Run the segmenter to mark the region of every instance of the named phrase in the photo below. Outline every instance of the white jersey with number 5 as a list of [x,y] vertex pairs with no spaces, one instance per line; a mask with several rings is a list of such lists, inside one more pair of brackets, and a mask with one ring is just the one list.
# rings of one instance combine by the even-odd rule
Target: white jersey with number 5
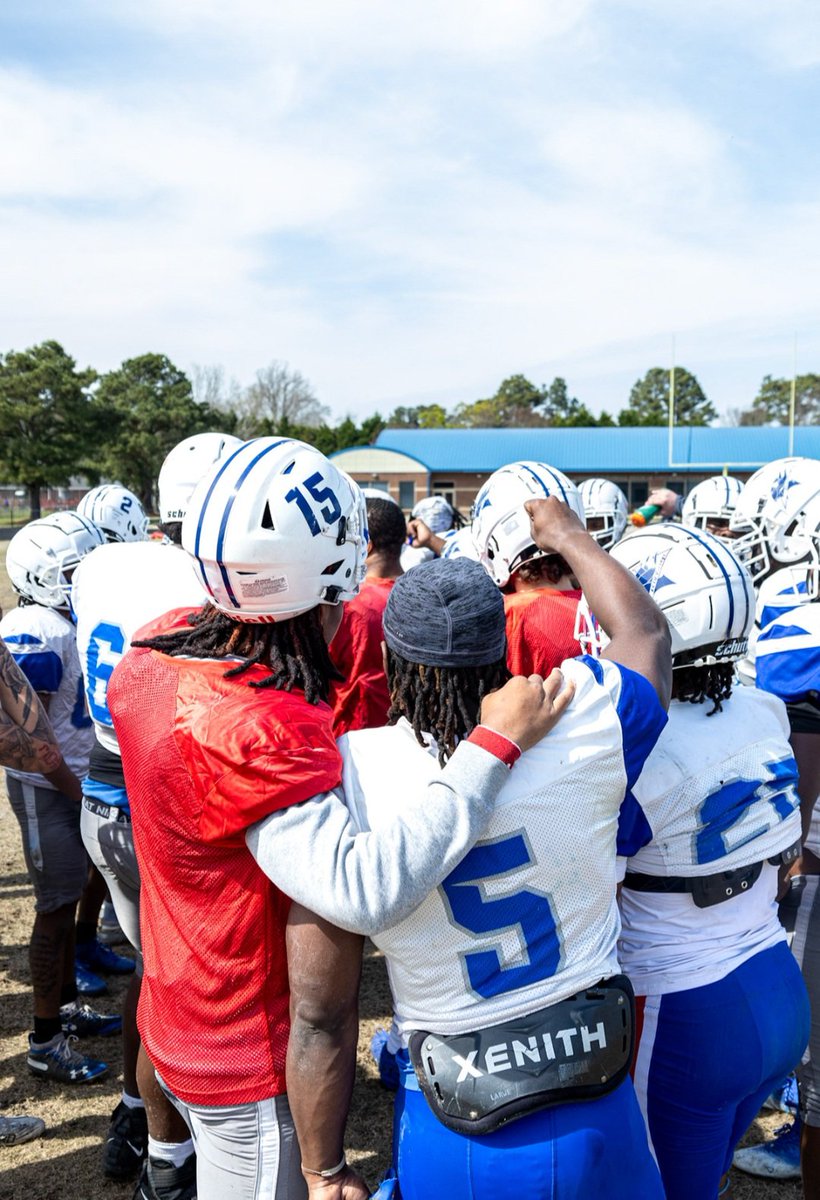
[[107,703],[107,687],[114,669],[126,652],[137,630],[170,609],[186,607],[199,608],[205,598],[186,551],[172,545],[150,542],[108,543],[83,560],[75,572],[72,583],[72,600],[77,622],[77,642],[89,710],[99,743],[107,750],[119,756],[119,749]]
[[[622,802],[667,720],[654,691],[645,679],[612,663],[584,658],[564,661],[561,671],[578,686],[572,704],[549,735],[520,758],[499,794],[486,833],[437,889],[408,917],[372,938],[387,958],[397,1022],[403,1035],[417,1027],[449,1035],[488,1026],[544,1008],[617,973],[616,839]],[[407,797],[418,793],[439,770],[435,749],[424,750],[404,720],[393,728],[359,731],[342,738],[344,796],[356,824],[363,829],[386,829],[399,820]]]

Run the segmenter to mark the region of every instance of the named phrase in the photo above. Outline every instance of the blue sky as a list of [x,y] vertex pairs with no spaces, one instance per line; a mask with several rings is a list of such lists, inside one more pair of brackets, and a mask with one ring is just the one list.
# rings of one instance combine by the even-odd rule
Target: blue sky
[[559,373],[592,409],[623,407],[635,378],[674,357],[695,373],[721,412],[750,403],[764,374],[790,375],[796,335],[798,371],[820,371],[820,159],[817,130],[820,6],[810,0],[419,0],[410,5],[381,0],[70,0],[8,0],[0,9],[0,254],[0,350],[56,338],[82,363],[104,370],[147,350],[163,351],[182,367],[218,363],[244,384],[270,359],[284,359],[306,376],[335,417],[439,400],[447,405],[491,394],[504,376],[522,372],[539,384]]

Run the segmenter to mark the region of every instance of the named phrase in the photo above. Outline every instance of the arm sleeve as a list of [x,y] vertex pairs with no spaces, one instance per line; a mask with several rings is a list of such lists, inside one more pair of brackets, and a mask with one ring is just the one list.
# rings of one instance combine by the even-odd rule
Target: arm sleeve
[[622,732],[623,757],[627,780],[625,796],[620,810],[617,840],[618,855],[631,856],[651,840],[652,832],[648,821],[633,792],[634,787],[648,758],[668,720],[668,716],[662,707],[654,689],[643,676],[619,664],[584,656],[581,660],[592,670],[598,680],[609,692],[615,706]]
[[60,656],[38,638],[28,634],[10,634],[5,638],[8,648],[17,664],[24,674],[35,691],[44,694],[53,694],[58,691],[63,674],[63,664]]
[[482,833],[494,807],[495,797],[508,776],[508,767],[493,754],[472,743],[463,742],[440,774],[424,787],[388,828],[360,831],[343,800],[340,789],[270,815],[247,831],[246,842],[260,867],[284,893],[327,920],[351,932],[371,935],[404,919],[441,882]]

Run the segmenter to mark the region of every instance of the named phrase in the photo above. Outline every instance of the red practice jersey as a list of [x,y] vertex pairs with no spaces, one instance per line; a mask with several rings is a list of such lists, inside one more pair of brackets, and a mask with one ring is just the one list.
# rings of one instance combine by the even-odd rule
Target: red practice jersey
[[[332,733],[330,707],[308,705],[302,693],[247,687],[249,681],[266,677],[263,669],[254,666],[237,678],[224,678],[229,662],[174,658],[143,648],[131,648],[114,672],[108,695],[123,762],[141,878],[141,924],[145,971],[138,1013],[139,1030],[151,1060],[171,1091],[188,1103],[219,1106],[252,1102],[285,1092],[285,1059],[289,1026],[285,927],[290,903],[260,870],[245,843],[245,829],[270,813],[336,787],[342,766]],[[169,627],[169,615],[139,633],[142,638]]]
[[333,726],[336,737],[353,730],[382,727],[386,724],[389,705],[389,693],[382,659],[383,613],[395,579],[370,578],[365,581],[356,597],[344,605],[342,623],[330,646],[331,658],[345,677],[344,682],[334,684],[330,700],[334,711]]
[[579,590],[561,591],[550,588],[504,594],[506,621],[508,667],[513,674],[526,676],[535,673],[545,676],[565,659],[581,654],[582,650],[574,635],[577,606],[582,594]]

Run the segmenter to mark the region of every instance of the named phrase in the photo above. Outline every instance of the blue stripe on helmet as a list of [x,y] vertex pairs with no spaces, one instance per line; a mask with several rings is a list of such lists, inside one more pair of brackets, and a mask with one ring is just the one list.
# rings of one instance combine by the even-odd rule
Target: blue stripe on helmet
[[[547,497],[553,494],[547,487],[544,482],[536,472],[525,463],[521,463],[520,466],[532,476],[543,490]],[[555,482],[564,502],[568,503],[566,492],[559,478],[550,469],[546,464],[539,464]]]
[[[727,630],[725,636],[730,638],[733,621],[735,606],[733,592],[729,575],[719,556],[714,553],[714,547],[707,542],[690,527],[682,527],[686,534],[693,538],[706,548],[715,559],[724,577],[729,597],[729,614]],[[748,619],[748,594],[747,596],[747,621]],[[745,589],[745,577],[744,579],[744,591]],[[718,543],[720,539],[715,539]]]
[[199,552],[204,520],[204,515],[213,492],[224,472],[238,454],[246,450],[251,443],[244,443],[239,446],[226,458],[221,463],[219,469],[213,479],[203,502],[200,511],[194,545],[194,553],[204,585],[207,591],[211,593],[205,569]]
[[230,583],[227,569],[221,560],[227,526],[231,511],[241,485],[260,460],[273,450],[293,440],[285,438],[266,447],[255,456],[242,471],[234,484],[232,492],[224,509],[217,538],[216,551],[216,559],[229,599],[236,609],[241,605],[236,598]]

